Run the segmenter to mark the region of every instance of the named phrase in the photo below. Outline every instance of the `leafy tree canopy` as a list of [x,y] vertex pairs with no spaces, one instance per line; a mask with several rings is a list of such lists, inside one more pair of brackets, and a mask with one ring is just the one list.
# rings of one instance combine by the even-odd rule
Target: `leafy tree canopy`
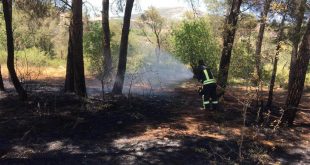
[[209,24],[203,19],[197,19],[195,20],[186,20],[181,23],[181,25],[173,30],[174,54],[184,62],[188,64],[193,68],[198,65],[198,60],[203,59],[210,68],[215,69],[217,65],[219,58],[219,45],[212,32]]

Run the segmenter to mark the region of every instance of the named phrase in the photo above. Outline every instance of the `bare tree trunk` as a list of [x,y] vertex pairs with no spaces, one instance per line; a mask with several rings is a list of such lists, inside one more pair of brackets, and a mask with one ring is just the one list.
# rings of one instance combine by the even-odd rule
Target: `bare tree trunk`
[[5,91],[4,85],[3,82],[2,74],[1,69],[1,64],[0,66],[0,91]]
[[190,5],[193,12],[194,18],[198,17],[198,13],[197,9],[195,5],[195,1],[197,4],[197,1],[193,0],[187,0],[187,1]]
[[283,40],[284,30],[284,25],[286,17],[286,15],[284,15],[281,22],[279,29],[278,37],[277,38],[277,42],[276,53],[274,59],[273,69],[271,78],[269,88],[269,94],[267,104],[267,106],[271,107],[270,106],[272,105],[273,97],[273,91],[275,83],[277,69],[279,56],[281,45],[281,41]]
[[298,50],[298,46],[300,42],[302,34],[301,33],[301,28],[303,21],[304,17],[306,0],[302,0],[299,6],[297,15],[296,16],[296,26],[295,26],[293,35],[294,35],[291,40],[293,45],[292,47],[291,58],[289,75],[288,88],[288,89],[292,88],[292,84],[294,83],[295,79],[296,79],[295,74],[292,73],[296,64]]
[[156,52],[157,60],[157,64],[161,63],[160,62],[161,50],[161,45],[160,38],[159,34],[158,34],[155,32],[157,46],[155,52]]
[[82,9],[82,0],[73,0],[72,3],[72,17],[70,22],[69,31],[68,51],[67,62],[66,74],[65,87],[65,92],[74,92],[78,95],[84,97],[86,96],[86,92],[85,77],[84,71],[83,50],[83,32]]
[[272,0],[265,0],[263,11],[261,13],[260,26],[258,35],[256,44],[255,59],[255,64],[256,70],[255,70],[257,78],[256,77],[255,84],[258,85],[262,78],[262,74],[261,59],[261,54],[262,42],[263,40],[266,23],[267,18],[270,7]]
[[128,41],[129,34],[130,28],[130,24],[131,14],[133,6],[134,0],[127,0],[125,11],[124,20],[123,24],[121,41],[120,46],[120,50],[118,68],[117,73],[115,81],[112,92],[115,94],[122,94],[123,87],[126,70],[127,57]]
[[298,106],[303,92],[305,79],[309,63],[310,55],[310,17],[308,20],[307,27],[306,31],[302,39],[302,42],[299,48],[296,61],[296,66],[292,67],[294,68],[291,73],[291,74],[295,74],[295,80],[292,84],[291,88],[288,91],[288,95],[286,101],[286,109],[283,116],[282,123],[287,123],[289,126],[292,125],[296,115]]
[[67,58],[66,75],[64,91],[67,92],[74,92],[74,75],[73,62],[72,45],[72,41],[71,30],[73,25],[72,24],[72,19],[70,22],[69,29],[69,33],[68,50]]
[[270,81],[269,90],[269,94],[267,103],[267,107],[270,107],[272,105],[273,97],[273,91],[275,83],[277,68],[279,56],[280,48],[280,43],[278,43],[276,50],[276,54],[274,58],[273,68],[272,75]]
[[237,27],[236,27],[240,11],[240,7],[242,3],[242,0],[232,0],[232,2],[230,12],[226,19],[224,34],[223,39],[224,40],[223,45],[222,53],[219,70],[218,77],[218,81],[219,85],[223,88],[226,88],[228,76],[229,66],[230,64],[231,54],[233,46],[235,34]]
[[102,25],[104,37],[103,38],[103,51],[104,65],[103,82],[106,79],[110,78],[112,74],[112,60],[111,53],[110,40],[110,36],[109,17],[109,0],[103,0],[102,3],[103,8],[102,13]]
[[71,33],[72,41],[71,39],[72,45],[73,62],[74,74],[74,85],[75,93],[79,96],[85,97],[86,96],[86,92],[85,77],[84,71],[83,50],[83,31],[82,10],[82,4],[83,4],[82,0],[73,0],[72,3],[72,12],[73,14],[72,19],[73,27]]
[[6,26],[7,44],[8,57],[7,58],[7,65],[12,82],[15,88],[18,93],[21,100],[26,100],[27,98],[27,94],[23,87],[22,86],[18,78],[15,70],[14,61],[14,44],[13,40],[12,21],[12,1],[10,0],[2,0],[3,6],[3,10]]

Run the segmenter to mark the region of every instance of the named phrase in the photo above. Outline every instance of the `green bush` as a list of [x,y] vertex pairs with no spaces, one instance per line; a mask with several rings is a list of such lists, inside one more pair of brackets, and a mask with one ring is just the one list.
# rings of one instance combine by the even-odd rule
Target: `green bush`
[[194,67],[198,65],[198,60],[203,59],[207,64],[207,65],[213,69],[217,68],[219,57],[219,45],[212,32],[209,23],[202,19],[197,19],[193,20],[187,20],[183,21],[180,25],[175,28],[172,33],[173,40],[174,50],[173,54],[177,56],[181,61]]
[[103,70],[103,56],[102,51],[103,47],[102,44],[103,38],[103,34],[101,26],[99,22],[94,22],[96,23],[91,23],[89,26],[89,31],[84,34],[83,42],[84,52],[85,56],[89,59],[87,61],[91,64],[87,66],[92,75],[101,75],[101,74]]
[[45,53],[39,49],[35,47],[31,47],[33,48],[25,49],[22,51],[16,51],[15,56],[17,65],[18,63],[22,63],[23,65],[36,66],[47,66],[48,64],[48,60],[49,60],[47,56],[45,56]]
[[[86,59],[86,67],[90,73],[100,79],[102,74],[104,70],[103,63],[104,65],[103,54],[103,35],[102,26],[100,22],[93,22],[89,24],[89,30],[84,33],[83,45],[84,47],[84,52]],[[129,38],[128,50],[127,67],[126,71],[129,73],[134,72],[141,66],[141,62],[144,58],[144,50],[140,51],[141,47],[142,40],[137,31],[138,30],[131,30]],[[119,47],[120,40],[121,36],[121,22],[115,21],[110,21],[111,31],[111,49],[113,65],[113,71],[115,71],[118,63]]]
[[[22,67],[32,67],[30,66],[39,67],[43,66],[45,67],[49,66],[54,67],[65,66],[65,60],[58,59],[54,58],[53,59],[46,55],[46,53],[38,48],[34,47],[26,49],[25,49],[21,51],[15,51],[15,61],[17,66]],[[1,50],[0,53],[0,63],[2,64],[6,64],[7,54],[8,53],[4,50]]]
[[248,79],[250,75],[252,75],[254,71],[255,62],[252,54],[250,49],[249,51],[248,44],[245,42],[242,41],[240,42],[235,43],[231,59],[231,62],[229,72],[231,76],[235,78]]

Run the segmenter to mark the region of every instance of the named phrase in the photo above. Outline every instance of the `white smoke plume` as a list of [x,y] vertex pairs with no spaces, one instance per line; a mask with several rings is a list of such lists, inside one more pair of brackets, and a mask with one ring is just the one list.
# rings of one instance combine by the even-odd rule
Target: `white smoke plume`
[[[159,61],[155,53],[154,48],[148,46],[139,49],[143,52],[139,52],[144,56],[142,58],[138,58],[134,55],[128,59],[127,68],[123,90],[123,94],[130,95],[161,95],[173,91],[175,85],[179,83],[187,80],[192,78],[193,74],[191,70],[184,64],[177,59],[172,55],[162,50],[159,57]],[[87,90],[89,95],[97,95],[102,93],[102,86],[99,80],[92,80],[87,83]],[[104,92],[111,92],[113,87],[113,82],[105,85]],[[134,69],[130,66],[134,62],[138,66]]]

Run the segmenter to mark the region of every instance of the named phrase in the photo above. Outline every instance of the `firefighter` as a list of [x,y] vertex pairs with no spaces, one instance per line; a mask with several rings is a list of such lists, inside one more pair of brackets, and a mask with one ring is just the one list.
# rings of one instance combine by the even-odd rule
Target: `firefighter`
[[202,96],[203,106],[205,110],[209,109],[216,110],[218,105],[218,101],[216,93],[216,89],[217,85],[216,86],[216,81],[212,73],[209,68],[206,67],[203,60],[199,60],[198,64],[199,64],[198,68],[197,69],[197,77],[198,81],[202,83],[203,86],[199,92],[199,96],[200,94]]

